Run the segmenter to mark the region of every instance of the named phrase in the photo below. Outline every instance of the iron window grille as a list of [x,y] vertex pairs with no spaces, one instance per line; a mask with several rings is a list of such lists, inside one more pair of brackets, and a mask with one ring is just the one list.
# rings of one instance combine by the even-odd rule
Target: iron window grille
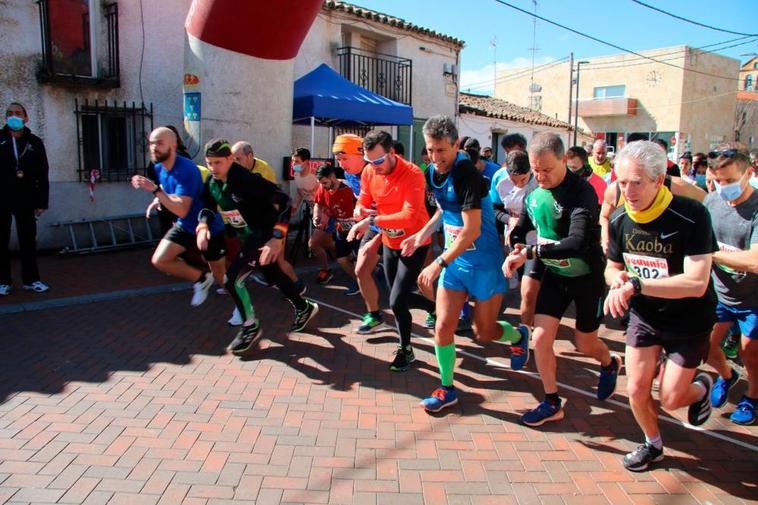
[[340,74],[347,79],[356,84],[373,92],[395,101],[412,106],[412,60],[385,54],[372,52],[353,47],[342,47],[337,49],[337,53],[339,61]]
[[122,102],[102,102],[85,100],[82,104],[76,98],[75,107],[77,137],[78,173],[80,182],[89,181],[94,169],[98,172],[99,180],[106,182],[125,182],[134,174],[147,175],[149,156],[147,138],[153,127],[153,105]]
[[[120,66],[118,8],[117,2],[98,4],[99,0],[82,0],[78,2],[70,0],[70,4],[53,0],[36,0],[39,8],[42,57],[37,73],[38,81],[45,83],[60,83],[92,85],[111,88],[120,86]],[[93,9],[96,17],[92,19]]]

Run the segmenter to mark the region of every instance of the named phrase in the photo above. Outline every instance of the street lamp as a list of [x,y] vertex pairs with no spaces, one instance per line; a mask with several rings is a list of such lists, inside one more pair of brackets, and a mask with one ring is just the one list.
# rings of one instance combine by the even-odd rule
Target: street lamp
[[583,60],[578,62],[577,61],[576,74],[576,84],[575,107],[574,130],[574,134],[573,145],[577,145],[577,130],[578,126],[579,106],[579,89],[580,69],[581,65],[590,63],[589,61]]

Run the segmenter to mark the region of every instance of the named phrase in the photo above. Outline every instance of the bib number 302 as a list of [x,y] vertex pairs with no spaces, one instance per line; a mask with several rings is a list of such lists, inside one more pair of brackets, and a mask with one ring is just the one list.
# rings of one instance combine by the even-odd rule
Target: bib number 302
[[646,279],[656,279],[669,277],[667,259],[628,253],[624,253],[623,255],[627,270],[641,278]]

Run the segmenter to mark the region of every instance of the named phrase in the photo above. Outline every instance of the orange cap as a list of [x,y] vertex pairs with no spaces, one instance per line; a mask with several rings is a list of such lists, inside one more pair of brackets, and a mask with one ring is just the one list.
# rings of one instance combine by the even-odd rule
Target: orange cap
[[336,137],[331,151],[336,154],[337,153],[342,152],[349,155],[363,155],[363,141],[362,137],[352,134],[344,134]]

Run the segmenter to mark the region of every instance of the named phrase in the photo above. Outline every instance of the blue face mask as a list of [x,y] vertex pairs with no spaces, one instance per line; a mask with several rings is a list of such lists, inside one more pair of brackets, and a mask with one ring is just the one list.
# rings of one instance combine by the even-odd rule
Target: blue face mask
[[293,166],[293,171],[297,173],[298,173],[302,172],[302,168],[303,169],[301,164],[296,164],[294,165]]
[[697,185],[701,186],[702,187],[706,187],[706,178],[705,174],[696,174],[695,178]]
[[721,185],[714,180],[713,183],[716,191],[723,200],[728,201],[733,201],[739,199],[742,195],[744,191],[741,184],[742,180],[741,179],[733,183]]
[[6,119],[6,124],[11,130],[18,131],[24,128],[24,120],[17,116],[8,116]]

